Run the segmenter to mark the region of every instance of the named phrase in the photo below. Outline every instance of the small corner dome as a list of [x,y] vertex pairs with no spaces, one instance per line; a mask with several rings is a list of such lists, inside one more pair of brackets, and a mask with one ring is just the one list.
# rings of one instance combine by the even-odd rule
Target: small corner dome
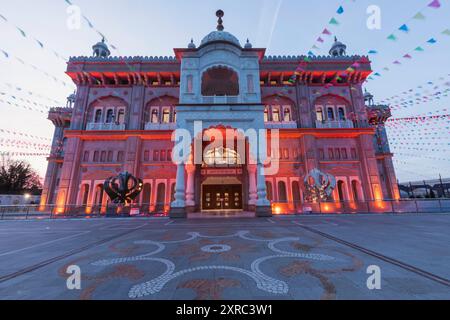
[[111,53],[106,43],[104,37],[101,42],[99,42],[92,47],[93,51],[93,55],[96,57],[109,57]]
[[346,52],[347,46],[341,42],[337,40],[336,36],[335,39],[335,40],[329,52],[330,56],[335,56],[333,57],[340,56],[345,56],[346,54]]
[[368,91],[366,90],[368,89],[365,89],[364,96],[364,98],[373,98],[373,95]]
[[235,36],[228,32],[224,31],[214,31],[205,36],[201,42],[201,46],[205,46],[205,45],[216,42],[227,42],[237,46],[241,48],[240,42],[239,41]]
[[191,49],[195,49],[196,47],[196,46],[193,39],[190,40],[192,41],[188,44],[188,48]]

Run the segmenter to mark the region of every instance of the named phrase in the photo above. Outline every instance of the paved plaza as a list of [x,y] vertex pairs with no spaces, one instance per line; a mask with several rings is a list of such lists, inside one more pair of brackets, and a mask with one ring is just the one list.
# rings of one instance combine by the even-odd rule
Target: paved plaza
[[[110,219],[7,221],[0,221],[0,299],[186,299],[190,300],[231,299],[417,299],[450,299],[450,214],[424,214],[420,215],[375,215],[276,217],[269,219],[206,219],[170,220],[165,218],[143,219]],[[381,290],[369,290],[367,286],[367,268],[374,265],[381,269]],[[67,283],[69,266],[79,266],[81,273],[81,290],[68,290]]]

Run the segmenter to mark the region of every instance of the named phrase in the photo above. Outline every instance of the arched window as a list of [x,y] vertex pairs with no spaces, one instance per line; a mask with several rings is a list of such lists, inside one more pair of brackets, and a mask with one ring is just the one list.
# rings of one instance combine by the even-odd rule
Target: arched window
[[320,107],[316,109],[316,115],[317,121],[323,122],[324,121],[324,117],[322,108]]
[[124,157],[124,152],[122,151],[118,151],[117,156],[117,162],[122,162]]
[[223,67],[215,67],[210,69],[203,73],[202,80],[202,96],[239,96],[239,81],[237,73],[227,68]]
[[177,116],[176,111],[175,109],[173,112],[173,121],[171,122],[176,123],[176,114]]
[[278,181],[278,201],[283,202],[287,202],[287,198],[286,185],[284,181],[280,181],[279,183]]
[[341,121],[345,121],[346,120],[345,111],[343,107],[339,107],[338,112],[339,116],[339,120]]
[[270,107],[266,106],[264,112],[264,122],[269,122],[269,108]]
[[267,180],[266,185],[267,198],[269,201],[273,201],[273,194],[272,183],[268,181]]
[[330,121],[334,121],[335,119],[334,113],[334,109],[332,107],[328,107],[327,112],[328,120]]
[[101,109],[97,109],[95,112],[95,116],[94,121],[96,123],[100,123],[102,120],[102,111]]
[[106,119],[106,123],[113,123],[114,121],[114,111],[113,109],[109,109],[107,110]]
[[[347,120],[347,113],[353,109],[351,103],[346,99],[340,96],[333,94],[327,94],[317,98],[314,103],[316,107],[316,112],[318,112],[318,107],[323,108],[323,116],[322,121],[343,121]],[[318,121],[320,121],[317,114]]]
[[99,151],[95,151],[94,154],[93,158],[93,162],[98,162],[99,160]]
[[158,111],[157,109],[153,109],[151,113],[151,123],[155,124],[159,123]]
[[279,107],[273,107],[272,112],[272,121],[275,122],[280,122],[280,111]]
[[234,150],[227,148],[222,147],[218,147],[204,152],[204,162],[205,166],[211,167],[234,166],[242,165],[242,160],[239,154]]
[[[127,102],[119,97],[107,96],[102,96],[97,99],[89,105],[88,112],[88,124],[96,123],[97,124],[101,124],[105,123],[110,124],[116,124],[120,121],[125,122],[125,115],[127,107]],[[110,126],[94,126],[91,128],[105,128]],[[119,116],[119,112],[123,109],[123,113]],[[117,118],[122,117],[120,120]]]
[[120,109],[118,113],[117,122],[120,126],[121,125],[125,123],[125,111],[124,109]]
[[291,108],[289,106],[285,106],[284,109],[284,117],[283,121],[285,122],[289,122],[292,121],[291,112]]
[[170,123],[170,108],[163,108],[162,117],[162,123],[166,124]]

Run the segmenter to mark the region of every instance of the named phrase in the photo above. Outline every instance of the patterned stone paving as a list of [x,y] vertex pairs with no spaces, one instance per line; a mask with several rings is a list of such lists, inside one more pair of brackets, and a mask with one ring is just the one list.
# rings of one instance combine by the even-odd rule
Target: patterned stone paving
[[[269,221],[264,219],[203,222],[177,222],[166,225],[166,220],[148,223],[144,221],[102,222],[101,227],[88,224],[83,225],[83,229],[92,231],[75,243],[73,238],[64,243],[67,251],[70,246],[79,247],[85,242],[90,243],[96,239],[128,230],[133,231],[108,242],[31,272],[0,283],[0,296],[6,299],[151,299],[155,300],[164,299],[269,299],[381,299],[450,298],[447,288],[355,250],[301,229],[288,219]],[[366,267],[373,264],[381,266],[385,278],[383,290],[376,292],[368,290],[366,286],[367,275]],[[72,265],[78,265],[82,272],[82,290],[69,290],[65,287],[68,276],[66,269]],[[58,250],[62,250],[63,243],[52,242],[51,247],[44,246],[41,250],[50,256]],[[411,289],[406,283],[413,283],[415,287]],[[23,254],[33,256],[26,249]],[[68,221],[63,227],[70,226]]]

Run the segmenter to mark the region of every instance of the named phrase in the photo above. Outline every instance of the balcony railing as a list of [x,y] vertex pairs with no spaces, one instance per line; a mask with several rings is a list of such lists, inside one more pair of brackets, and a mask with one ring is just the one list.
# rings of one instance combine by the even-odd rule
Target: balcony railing
[[206,104],[232,104],[239,103],[239,96],[202,96],[202,102]]
[[91,131],[123,131],[126,129],[126,125],[125,124],[107,123],[88,123],[86,129],[86,130]]
[[354,128],[354,124],[352,121],[348,120],[344,120],[340,121],[316,121],[316,128],[320,128],[321,129],[325,128],[329,129],[334,128]]
[[175,130],[176,128],[176,123],[161,123],[163,124],[157,123],[150,123],[150,122],[145,124],[145,130]]
[[294,121],[290,121],[286,122],[265,122],[265,128],[268,129],[296,129],[297,127],[297,123]]

